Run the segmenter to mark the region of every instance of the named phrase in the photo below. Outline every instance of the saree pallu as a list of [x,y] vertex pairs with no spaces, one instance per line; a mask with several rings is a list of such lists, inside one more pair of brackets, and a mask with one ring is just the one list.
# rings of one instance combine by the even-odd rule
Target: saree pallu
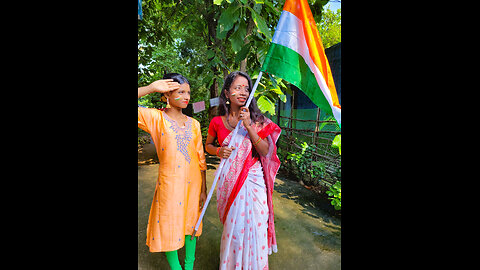
[[[217,194],[217,209],[220,219],[224,226],[221,240],[220,255],[220,269],[268,269],[268,255],[278,251],[275,236],[274,219],[272,197],[274,180],[280,164],[276,151],[276,142],[281,132],[280,127],[267,118],[264,124],[255,126],[256,132],[262,139],[267,138],[269,145],[269,153],[264,157],[252,157],[252,144],[246,129],[241,125],[235,138],[233,144],[236,148],[225,162],[223,169],[216,172],[219,176]],[[223,145],[229,145],[233,131],[225,138]]]

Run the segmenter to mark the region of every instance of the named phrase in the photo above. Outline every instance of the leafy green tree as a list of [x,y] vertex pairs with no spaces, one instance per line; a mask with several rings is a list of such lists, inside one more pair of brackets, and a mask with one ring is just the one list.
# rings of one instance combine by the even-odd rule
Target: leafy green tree
[[[199,99],[204,100],[218,96],[225,77],[234,70],[241,70],[247,72],[252,78],[256,79],[269,47],[273,34],[284,4],[285,0],[214,0],[201,1],[189,0],[177,1],[171,0],[142,0],[143,20],[138,20],[138,85],[145,85],[162,77],[165,72],[179,72],[185,75],[195,85],[193,94],[197,93]],[[274,104],[279,100],[285,102],[286,98],[284,94],[288,86],[279,78],[264,74],[257,90],[256,97],[261,110],[270,114],[275,115]],[[320,21],[324,6],[329,0],[309,0],[312,12],[316,21]],[[153,105],[161,103],[159,95],[151,94],[139,102],[148,105]],[[209,116],[215,115],[215,110],[210,107]]]
[[339,9],[335,12],[329,9],[330,8],[325,8],[322,15],[321,19],[317,21],[317,24],[324,48],[327,48],[340,42],[341,42],[341,9]]

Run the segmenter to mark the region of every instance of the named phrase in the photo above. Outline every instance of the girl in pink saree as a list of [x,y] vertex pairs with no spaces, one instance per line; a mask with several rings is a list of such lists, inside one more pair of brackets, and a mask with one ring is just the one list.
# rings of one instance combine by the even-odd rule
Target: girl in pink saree
[[[221,238],[220,255],[220,269],[256,269],[261,270],[268,269],[268,256],[277,250],[275,235],[273,206],[272,197],[274,182],[280,163],[276,151],[276,142],[281,132],[280,128],[269,119],[263,116],[258,108],[254,98],[248,108],[244,107],[252,86],[251,78],[245,73],[237,71],[227,75],[220,97],[219,116],[213,118],[210,124],[206,142],[206,151],[216,155],[226,160],[223,169],[215,173],[219,175],[217,187],[217,209],[220,219],[224,226]],[[232,149],[227,147],[232,137],[232,132],[239,120],[243,121],[234,140]],[[216,137],[221,147],[212,145]]]

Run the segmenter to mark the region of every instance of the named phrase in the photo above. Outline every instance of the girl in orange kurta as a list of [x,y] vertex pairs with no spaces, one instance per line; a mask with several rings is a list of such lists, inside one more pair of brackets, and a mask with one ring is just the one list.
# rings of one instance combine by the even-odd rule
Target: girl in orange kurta
[[[151,252],[165,252],[171,269],[182,269],[179,262],[177,250],[186,245],[185,269],[193,269],[196,239],[189,241],[206,198],[206,180],[205,176],[206,164],[202,141],[200,125],[198,121],[183,114],[181,109],[186,107],[190,99],[190,87],[186,78],[176,73],[165,74],[164,80],[156,81],[148,86],[139,88],[139,97],[152,92],[160,92],[165,94],[170,108],[160,110],[149,108],[138,107],[138,127],[150,133],[155,144],[159,160],[159,174],[151,207],[147,231],[147,238],[146,242]],[[195,235],[200,236],[202,232],[202,223]]]

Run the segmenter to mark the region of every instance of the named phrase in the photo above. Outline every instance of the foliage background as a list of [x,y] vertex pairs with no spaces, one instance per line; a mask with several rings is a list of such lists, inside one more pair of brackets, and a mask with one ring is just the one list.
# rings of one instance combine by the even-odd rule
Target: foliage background
[[[285,1],[263,0],[210,0],[204,1],[184,0],[180,1],[168,0],[143,0],[142,5],[143,19],[138,21],[138,85],[143,86],[161,78],[165,73],[177,72],[187,77],[191,83],[192,95],[191,103],[205,100],[209,118],[215,114],[214,108],[209,108],[208,98],[218,97],[225,75],[238,69],[246,72],[255,80],[269,47],[275,28]],[[341,41],[341,9],[336,12],[324,8],[327,0],[308,0],[319,30],[325,49]],[[279,100],[286,102],[284,92],[289,91],[288,83],[272,76],[263,76],[255,96],[261,110],[271,115],[275,115],[274,104]],[[161,107],[165,105],[160,99],[160,94],[155,93],[139,98],[139,104],[146,107]]]

